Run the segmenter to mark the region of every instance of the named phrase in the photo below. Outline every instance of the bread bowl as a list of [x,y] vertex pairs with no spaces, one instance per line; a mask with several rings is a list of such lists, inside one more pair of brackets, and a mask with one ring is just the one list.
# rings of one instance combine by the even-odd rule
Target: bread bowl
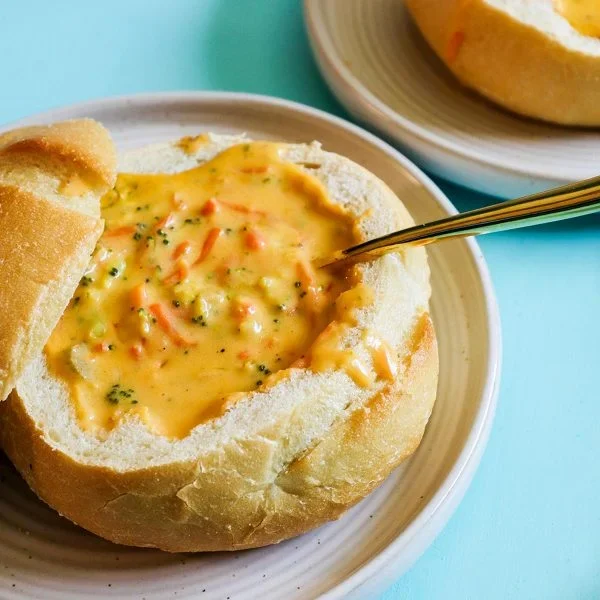
[[[234,550],[275,543],[334,519],[366,495],[417,448],[433,406],[437,383],[437,347],[428,307],[430,288],[425,250],[409,249],[356,268],[349,281],[338,279],[336,283],[349,288],[329,314],[341,327],[325,328],[340,334],[334,345],[317,343],[321,332],[310,330],[294,356],[287,357],[280,371],[249,360],[257,386],[234,393],[192,422],[185,419],[173,427],[169,417],[137,411],[143,399],[120,415],[101,413],[87,423],[71,397],[72,385],[52,368],[61,352],[61,334],[79,291],[44,352],[31,362],[8,400],[0,408],[0,437],[5,451],[37,494],[67,518],[113,542],[178,551]],[[323,151],[318,145],[256,144],[241,137],[208,135],[154,146],[122,156],[120,171],[142,174],[122,176],[116,188],[151,182],[160,189],[169,173],[187,175],[200,167],[207,178],[213,168],[239,172],[254,152],[267,152],[267,164],[251,164],[242,177],[246,185],[294,184],[299,199],[320,196],[326,204],[318,208],[334,221],[347,222],[340,239],[364,239],[413,223],[404,207],[384,183],[348,159]],[[195,199],[169,187],[164,197],[195,210],[203,228],[196,249],[202,255],[216,218],[248,218],[250,225],[269,229],[256,195],[248,196],[251,205],[240,205],[216,194],[217,211],[206,194]],[[114,399],[139,400],[129,383],[113,394],[111,385],[105,397],[112,408]],[[125,370],[141,385],[152,373],[140,362]],[[194,357],[195,349],[184,346],[192,325],[177,323],[182,352]],[[212,337],[213,358],[206,352],[197,363],[206,368],[223,353]],[[203,335],[216,335],[202,312],[192,317]],[[110,194],[104,198],[108,233],[128,226],[110,222]],[[176,226],[171,235],[166,224],[167,248],[181,248]],[[185,309],[190,300],[184,295],[172,297],[175,309]],[[176,217],[176,225],[195,227],[194,216]],[[300,286],[294,284],[297,307],[306,288],[298,274]],[[239,219],[234,230],[246,244],[248,238]],[[283,276],[289,278],[287,254],[281,251]],[[223,366],[227,374],[216,385],[227,385],[231,360]],[[131,265],[122,268],[104,265],[124,277]],[[376,366],[380,350],[385,348],[383,366]],[[145,204],[136,203],[136,212],[143,213]],[[223,233],[216,244],[228,241]],[[125,353],[116,362],[125,365]],[[133,230],[124,234],[138,238]],[[327,235],[321,242],[332,244]]]
[[89,261],[90,255],[103,229],[98,198],[113,185],[115,177],[116,153],[108,132],[97,122],[90,120],[76,120],[48,126],[35,126],[9,131],[0,136],[0,276],[0,401],[6,398],[30,359],[40,351],[70,299]]
[[415,22],[434,51],[461,82],[491,100],[510,110],[525,116],[565,125],[600,126],[600,5],[594,0],[406,0],[406,4]]

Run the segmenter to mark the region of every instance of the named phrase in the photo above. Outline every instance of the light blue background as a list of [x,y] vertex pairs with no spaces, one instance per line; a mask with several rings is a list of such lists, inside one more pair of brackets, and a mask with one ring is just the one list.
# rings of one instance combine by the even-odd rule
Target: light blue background
[[[498,412],[489,445],[470,490],[449,525],[409,573],[402,577],[382,598],[438,599],[501,598],[600,599],[600,406],[597,381],[600,364],[600,218],[592,218],[486,237],[480,240],[496,286],[503,321],[504,367]],[[271,94],[299,101],[347,117],[325,86],[310,55],[298,0],[142,0],[62,1],[4,0],[0,14],[0,123],[66,103],[110,95],[159,90],[233,90]],[[468,210],[490,200],[452,185],[438,182],[460,210]]]

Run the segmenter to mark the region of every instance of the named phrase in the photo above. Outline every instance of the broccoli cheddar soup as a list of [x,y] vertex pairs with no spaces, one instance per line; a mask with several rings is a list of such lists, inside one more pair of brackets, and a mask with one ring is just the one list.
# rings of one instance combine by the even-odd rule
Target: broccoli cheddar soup
[[[105,229],[79,287],[46,346],[45,353],[50,370],[68,385],[80,427],[96,435],[104,435],[127,415],[138,415],[154,433],[183,438],[193,427],[221,414],[237,393],[264,389],[273,373],[296,366],[322,370],[342,367],[356,383],[367,384],[373,376],[351,353],[336,347],[336,341],[352,320],[352,309],[372,302],[372,292],[346,272],[315,268],[311,260],[357,242],[355,220],[340,206],[331,202],[322,183],[305,168],[281,160],[277,143],[255,142],[230,147],[205,164],[177,174],[120,174],[114,189],[101,200]],[[376,343],[374,363],[381,366],[376,375],[392,376],[393,365],[386,348]],[[202,137],[185,140],[181,147],[190,149],[206,141]]]

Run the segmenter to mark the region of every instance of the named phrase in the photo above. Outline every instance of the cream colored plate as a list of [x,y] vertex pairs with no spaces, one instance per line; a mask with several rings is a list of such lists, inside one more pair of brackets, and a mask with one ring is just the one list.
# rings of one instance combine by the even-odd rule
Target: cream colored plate
[[315,55],[323,74],[334,92],[351,113],[374,127],[398,144],[416,161],[437,174],[470,187],[499,196],[513,197],[568,182],[598,175],[600,171],[596,157],[600,151],[600,132],[546,125],[519,118],[500,109],[462,87],[430,49],[414,26],[401,0],[305,0],[306,21]]
[[[432,248],[430,256],[433,275],[433,312],[440,344],[441,372],[439,397],[423,442],[415,456],[372,494],[339,521],[277,546],[244,552],[194,555],[170,555],[156,551],[120,547],[103,541],[67,522],[35,498],[20,478],[5,462],[0,468],[0,598],[86,599],[93,598],[170,598],[269,599],[365,597],[398,576],[413,563],[443,527],[470,482],[488,436],[494,413],[499,372],[500,336],[497,308],[487,270],[475,241],[459,241]],[[27,124],[84,116],[96,118],[108,126],[122,150],[201,131],[230,132],[246,131],[253,137],[300,141],[321,140],[326,149],[343,153],[378,174],[402,198],[418,222],[443,216],[455,211],[446,198],[415,166],[387,145],[358,128],[319,111],[285,101],[249,95],[188,93],[138,96],[97,101],[56,110],[27,120]],[[77,481],[72,481],[72,494],[77,494]]]

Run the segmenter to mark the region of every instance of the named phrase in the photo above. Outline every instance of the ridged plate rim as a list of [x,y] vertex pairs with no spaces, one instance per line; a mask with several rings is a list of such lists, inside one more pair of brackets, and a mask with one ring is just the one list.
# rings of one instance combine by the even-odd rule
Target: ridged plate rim
[[[499,312],[488,268],[477,243],[472,238],[457,243],[466,245],[482,287],[489,346],[485,375],[485,382],[473,423],[458,457],[448,475],[410,525],[382,551],[375,555],[344,581],[323,594],[323,598],[345,598],[381,587],[410,567],[441,531],[468,488],[484,450],[492,426],[498,395],[501,358],[501,337]],[[450,215],[457,211],[444,194],[420,169],[387,143],[357,126],[323,111],[283,99],[259,95],[229,92],[159,92],[120,96],[82,102],[54,109],[2,126],[0,130],[20,126],[59,120],[104,109],[135,111],[138,106],[150,106],[167,110],[171,103],[187,103],[191,108],[217,102],[222,104],[286,109],[309,122],[314,119],[332,125],[342,133],[355,137],[389,156],[423,187],[437,204]],[[408,548],[399,547],[408,540]]]

